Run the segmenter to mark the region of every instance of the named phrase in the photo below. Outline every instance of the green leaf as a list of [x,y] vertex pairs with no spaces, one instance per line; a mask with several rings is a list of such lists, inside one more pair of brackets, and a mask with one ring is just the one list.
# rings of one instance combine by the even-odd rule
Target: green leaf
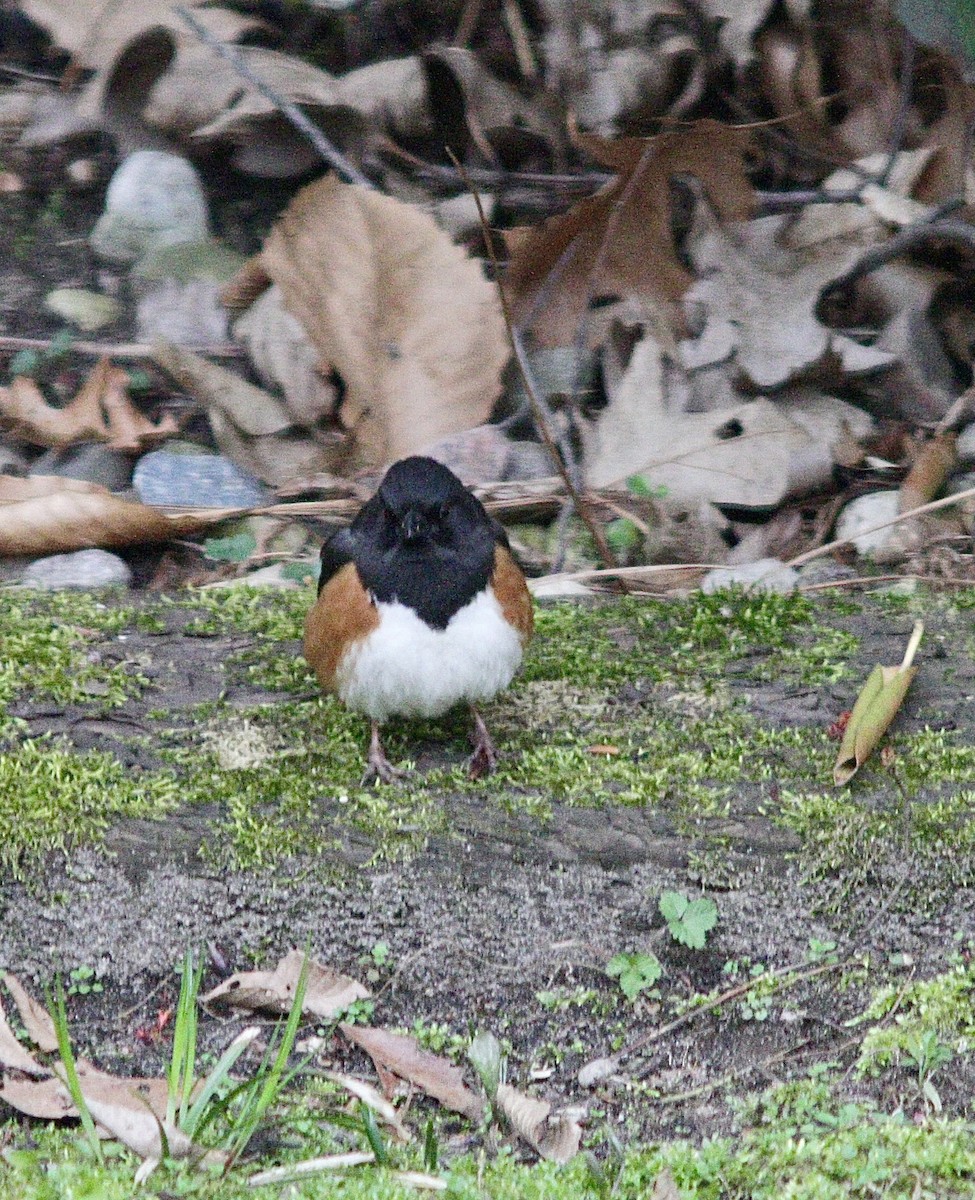
[[235,535],[223,538],[210,538],[205,540],[204,549],[208,558],[215,561],[242,562],[248,560],[255,551],[257,543],[254,535],[248,532],[243,532]]
[[282,578],[302,583],[307,580],[316,581],[320,572],[320,562],[296,561],[287,564],[281,571]]
[[666,892],[661,895],[659,908],[666,921],[672,937],[678,942],[692,948],[699,949],[705,947],[707,934],[718,921],[717,905],[708,897],[700,897],[691,902],[682,893]]
[[656,956],[651,953],[630,953],[622,952],[613,956],[606,965],[606,973],[611,977],[617,978],[621,989],[628,1000],[633,1001],[640,992],[652,987],[659,979],[663,972],[663,968]]
[[14,354],[9,363],[10,377],[27,376],[33,377],[37,372],[40,366],[40,356],[37,350],[30,349],[23,349]]
[[618,518],[609,522],[605,529],[606,541],[615,554],[623,554],[638,547],[641,543],[642,536],[637,526],[630,520],[626,518]]

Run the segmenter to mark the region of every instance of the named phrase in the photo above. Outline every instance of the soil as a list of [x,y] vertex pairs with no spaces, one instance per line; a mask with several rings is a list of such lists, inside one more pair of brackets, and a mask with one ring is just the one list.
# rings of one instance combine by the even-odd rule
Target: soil
[[[75,1042],[103,1067],[158,1074],[167,1049],[143,1033],[176,997],[175,967],[188,946],[211,948],[206,989],[233,970],[271,964],[290,947],[308,945],[323,962],[362,978],[376,943],[387,942],[392,957],[375,986],[377,1024],[492,1030],[511,1044],[513,1079],[553,1101],[581,1099],[644,1138],[715,1135],[736,1126],[735,1098],[823,1062],[853,1063],[857,1041],[845,1022],[860,1013],[878,979],[841,964],[866,956],[904,981],[945,970],[955,934],[975,931],[973,879],[948,887],[911,857],[888,847],[877,854],[866,877],[844,894],[841,879],[810,877],[798,835],[774,821],[779,786],[742,786],[725,814],[688,833],[666,810],[584,809],[553,802],[550,819],[445,794],[446,832],[432,836],[414,858],[368,865],[375,848],[366,835],[346,835],[341,850],[325,858],[295,857],[263,871],[217,870],[200,850],[219,814],[215,807],[188,806],[161,821],[125,820],[110,828],[103,847],[52,856],[27,884],[0,881],[0,966],[40,986],[80,965],[93,968],[103,991],[68,997]],[[166,710],[175,729],[189,722],[192,706],[223,696],[240,709],[283,699],[223,667],[253,640],[247,636],[188,637],[178,601],[165,633],[106,640],[101,654],[138,657],[150,691],[106,715],[95,704],[64,707],[24,700],[11,710],[26,721],[29,736],[58,732],[80,749],[106,749],[132,768],[153,769],[159,759],[131,736],[149,728],[148,711]],[[62,326],[42,305],[52,287],[83,286],[116,290],[126,306],[117,326],[98,332],[103,341],[130,340],[135,328],[127,282],[93,260],[85,239],[100,211],[103,190],[68,192],[56,165],[31,163],[26,192],[0,196],[0,334],[53,336]],[[973,663],[948,652],[958,631],[933,621],[904,731],[930,724],[972,738]],[[852,702],[851,688],[754,683],[744,662],[728,671],[727,687],[771,729],[827,725]],[[655,1033],[694,994],[724,991],[748,975],[749,964],[809,969],[809,939],[835,943],[839,964],[797,982],[767,1009],[745,1013],[733,997],[656,1039]],[[686,949],[669,938],[656,904],[662,890],[693,891],[700,886],[717,900],[721,920],[702,951]],[[869,603],[844,623],[861,640],[853,677],[865,677],[873,664],[899,662],[911,623]],[[652,949],[666,969],[657,995],[626,1003],[604,968],[614,953]],[[284,195],[254,203],[227,191],[221,230],[241,250],[253,250]],[[946,1114],[964,1111],[975,1088],[975,1063],[969,1055],[938,1078]],[[860,806],[884,808],[905,804],[890,775],[872,774],[856,795]],[[911,1103],[910,1071],[876,1080],[848,1078],[849,1094],[894,1090],[884,1101]],[[662,692],[640,681],[621,687],[615,699],[620,726]],[[586,1094],[576,1075],[587,1062],[625,1048],[616,1073]],[[203,1049],[222,1049],[236,1030],[232,1022],[204,1021]],[[598,1003],[541,1003],[538,993],[590,988]],[[442,745],[430,741],[420,749],[420,771],[446,762]],[[365,1063],[336,1036],[329,1049],[361,1071]],[[338,814],[340,799],[322,797],[323,822]]]
[[[376,943],[388,943],[391,963],[378,973],[375,1024],[489,1028],[512,1043],[512,1076],[551,1099],[580,1101],[577,1072],[586,1062],[647,1039],[588,1100],[644,1137],[713,1135],[733,1128],[735,1097],[825,1062],[852,1063],[857,1039],[844,1022],[860,1013],[879,979],[848,966],[823,969],[775,998],[766,1014],[748,1014],[732,998],[657,1039],[654,1031],[693,994],[721,991],[746,978],[749,963],[809,968],[809,939],[836,942],[838,958],[907,964],[892,976],[903,981],[944,971],[955,933],[975,930],[975,894],[970,877],[957,887],[894,845],[878,854],[867,875],[843,894],[841,878],[809,879],[798,837],[773,820],[780,789],[775,782],[736,793],[726,815],[701,823],[691,836],[664,810],[591,810],[554,804],[549,820],[508,812],[501,803],[445,794],[446,829],[409,860],[366,865],[374,848],[368,837],[349,838],[331,859],[296,857],[265,871],[216,871],[199,852],[218,812],[195,806],[158,821],[128,820],[110,829],[104,848],[53,857],[29,883],[0,885],[0,965],[36,982],[83,964],[94,968],[104,991],[70,998],[70,1018],[78,1043],[101,1063],[131,1072],[159,1072],[165,1050],[140,1033],[176,997],[176,964],[188,946],[211,947],[205,986],[308,942],[317,958],[362,979]],[[30,735],[59,732],[81,749],[106,749],[133,766],[152,769],[155,757],[130,739],[163,709],[174,729],[185,725],[192,706],[220,695],[240,710],[286,698],[255,686],[232,666],[233,655],[254,645],[250,636],[187,636],[185,614],[177,603],[163,633],[105,640],[99,654],[136,657],[153,687],[106,717],[88,707],[21,702],[11,710],[27,721]],[[925,659],[900,728],[907,733],[927,725],[971,735],[972,664],[946,652],[959,639],[958,619],[929,619]],[[772,729],[828,724],[851,700],[850,684],[809,688],[753,682],[745,656],[726,676],[732,695]],[[687,950],[668,937],[656,905],[662,890],[693,892],[700,885],[717,900],[721,918],[703,950]],[[900,659],[912,621],[866,602],[860,614],[837,619],[861,640],[854,672]],[[614,953],[652,948],[666,968],[658,997],[628,1005],[604,970]],[[939,1081],[946,1113],[964,1109],[975,1085],[975,1066],[966,1057]],[[667,690],[637,680],[614,697],[620,726]],[[889,774],[873,772],[857,793],[861,807],[903,805]],[[850,1094],[910,1087],[907,1071],[849,1083]],[[544,1006],[538,993],[592,988],[598,1004]],[[443,764],[454,752],[433,741],[421,747],[419,770]],[[223,1021],[203,1022],[202,1037],[216,1050],[232,1035]],[[364,1064],[336,1038],[330,1050],[360,1070]],[[618,1077],[643,1080],[648,1091],[620,1085]],[[935,788],[914,803],[930,803],[946,790]],[[324,820],[341,802],[323,797]]]

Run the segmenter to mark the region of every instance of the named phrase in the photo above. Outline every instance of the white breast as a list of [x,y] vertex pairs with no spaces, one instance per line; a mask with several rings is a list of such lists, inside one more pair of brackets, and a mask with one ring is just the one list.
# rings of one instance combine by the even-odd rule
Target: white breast
[[345,654],[337,668],[337,694],[351,708],[381,722],[392,715],[433,717],[440,715],[459,702],[478,702],[491,698],[511,681],[523,655],[518,632],[508,624],[492,591],[487,588],[456,613],[443,631],[430,628],[409,608],[397,602],[378,602],[379,627]]

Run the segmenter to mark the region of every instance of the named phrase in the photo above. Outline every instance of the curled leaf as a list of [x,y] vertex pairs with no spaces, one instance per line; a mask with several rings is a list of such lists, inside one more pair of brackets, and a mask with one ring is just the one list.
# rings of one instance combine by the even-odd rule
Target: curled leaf
[[909,686],[917,670],[912,664],[923,633],[923,622],[918,621],[915,625],[901,665],[892,667],[876,666],[858,696],[847,722],[838,756],[834,768],[834,781],[838,786],[849,782],[877,746],[902,705]]

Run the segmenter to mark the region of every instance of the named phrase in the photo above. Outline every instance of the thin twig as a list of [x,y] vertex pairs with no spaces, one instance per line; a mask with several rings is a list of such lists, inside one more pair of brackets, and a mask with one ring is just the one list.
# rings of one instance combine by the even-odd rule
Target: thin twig
[[173,9],[201,40],[229,63],[238,74],[248,82],[284,116],[296,129],[306,137],[320,155],[337,173],[345,182],[357,184],[372,190],[373,185],[358,169],[296,105],[266,83],[250,66],[236,48],[219,40],[187,9],[182,4],[174,4]]
[[853,537],[837,539],[789,560],[785,565],[794,568],[829,554],[839,548],[853,543],[856,539],[882,530],[903,522],[911,518],[953,506],[968,498],[975,496],[975,486],[942,499],[929,502],[902,513],[890,519],[859,531]]
[[464,167],[448,148],[447,152],[464,179],[475,201],[486,249],[495,275],[503,316],[518,367],[521,372],[538,431],[560,476],[580,516],[593,538],[600,556],[608,568],[616,566],[604,535],[594,518],[582,491],[575,484],[568,466],[559,453],[551,429],[551,414],[532,380],[531,371],[523,345],[516,335],[507,297],[500,275],[500,269],[480,195],[467,176]]
[[623,1047],[612,1059],[617,1062],[640,1051],[696,1018],[700,1014],[711,1011],[771,980],[793,975],[778,987],[780,991],[832,971],[839,970],[853,965],[859,960],[854,957],[840,961],[820,964],[812,968],[801,970],[805,963],[793,964],[767,971],[761,975],[736,985],[701,1005],[694,1008]]
[[[0,335],[0,351],[38,350],[44,352],[56,345],[59,353],[77,353],[101,357],[108,356],[115,358],[152,358],[153,348],[149,343],[115,343],[91,341],[72,341],[63,345],[60,340]],[[229,343],[197,347],[187,346],[183,348],[207,357],[222,358],[242,358],[246,352],[242,347]]]

